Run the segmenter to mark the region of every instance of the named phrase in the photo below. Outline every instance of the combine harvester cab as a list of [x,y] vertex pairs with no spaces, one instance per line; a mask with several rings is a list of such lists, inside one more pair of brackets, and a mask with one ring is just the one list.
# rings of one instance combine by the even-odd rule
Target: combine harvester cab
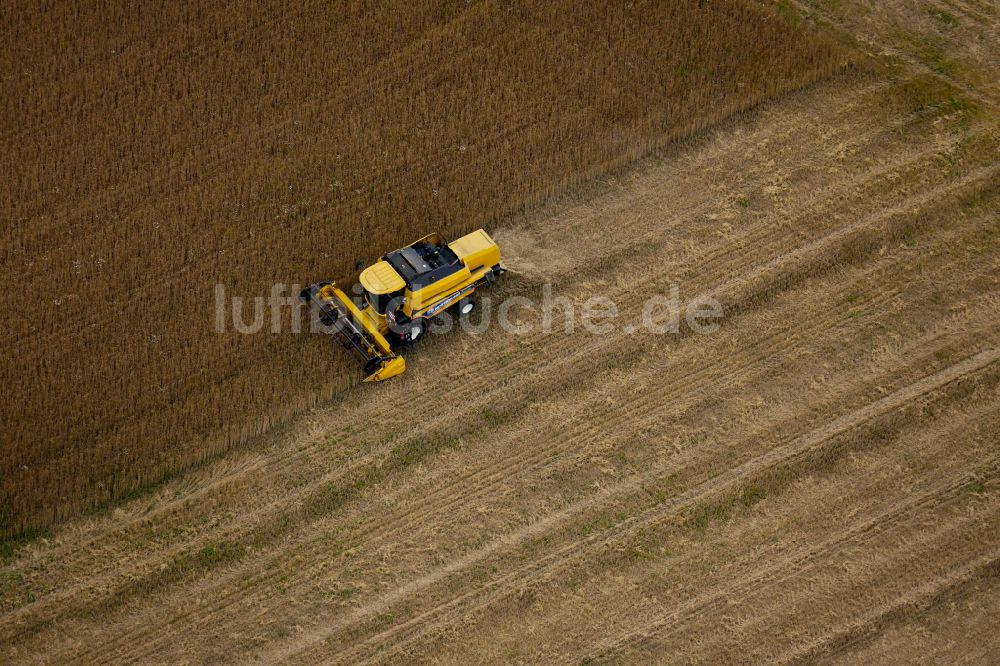
[[330,334],[340,339],[345,348],[353,349],[362,359],[367,381],[383,381],[405,371],[405,360],[396,350],[414,344],[426,333],[428,321],[450,308],[459,316],[468,314],[474,307],[473,293],[480,287],[492,283],[505,272],[498,244],[481,228],[448,244],[439,234],[430,234],[408,246],[387,254],[361,272],[359,281],[364,291],[364,302],[360,308],[333,282],[317,282],[301,292],[300,298],[316,306],[319,320]]

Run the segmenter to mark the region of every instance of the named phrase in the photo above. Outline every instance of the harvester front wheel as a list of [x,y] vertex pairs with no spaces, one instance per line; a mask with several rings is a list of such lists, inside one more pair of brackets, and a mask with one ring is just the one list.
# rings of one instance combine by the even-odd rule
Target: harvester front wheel
[[407,338],[408,343],[412,344],[418,341],[423,336],[426,331],[426,322],[422,319],[417,319],[410,322]]

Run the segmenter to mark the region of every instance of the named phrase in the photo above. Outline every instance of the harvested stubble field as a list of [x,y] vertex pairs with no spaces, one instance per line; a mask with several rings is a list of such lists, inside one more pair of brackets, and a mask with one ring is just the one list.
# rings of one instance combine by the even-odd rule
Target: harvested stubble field
[[214,325],[214,286],[241,297],[267,296],[275,283],[300,284],[328,277],[348,277],[357,258],[372,258],[435,229],[451,236],[503,219],[670,141],[835,71],[846,60],[843,51],[739,0],[719,4],[684,0],[667,3],[422,2],[418,3],[304,2],[250,13],[239,3],[169,3],[156,7],[119,3],[8,3],[0,11],[5,34],[0,67],[5,74],[0,147],[10,168],[0,189],[3,346],[0,404],[0,535],[18,533],[134,491],[249,438],[355,381],[358,373],[307,335],[217,335]]
[[[542,333],[517,336],[498,330],[433,338],[408,357],[409,372],[391,383],[345,392],[256,439],[105,513],[69,520],[8,556],[0,572],[2,657],[20,662],[511,662],[724,662],[988,663],[1000,650],[994,619],[1000,612],[1000,133],[991,79],[1000,13],[988,2],[935,1],[930,3],[781,3],[784,20],[837,36],[862,63],[655,152],[627,169],[595,179],[493,229],[515,271],[491,296],[538,295],[546,284],[578,304],[597,292],[613,297],[627,321],[649,296],[678,283],[684,298],[710,293],[726,306],[720,329],[712,335]],[[400,426],[415,394],[425,400],[420,419]],[[524,323],[538,323],[539,312],[523,312]],[[936,44],[936,56],[914,44]]]

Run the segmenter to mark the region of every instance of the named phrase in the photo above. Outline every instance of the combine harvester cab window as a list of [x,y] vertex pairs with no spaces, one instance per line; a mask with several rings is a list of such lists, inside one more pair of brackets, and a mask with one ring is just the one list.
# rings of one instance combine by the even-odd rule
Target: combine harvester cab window
[[393,299],[403,296],[401,292],[397,292],[385,294],[376,294],[366,291],[365,296],[367,301],[379,315],[385,315]]

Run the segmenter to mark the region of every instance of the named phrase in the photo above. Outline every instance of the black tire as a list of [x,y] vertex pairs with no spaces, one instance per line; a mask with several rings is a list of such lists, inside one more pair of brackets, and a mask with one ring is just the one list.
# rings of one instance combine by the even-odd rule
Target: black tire
[[456,314],[459,316],[467,316],[475,309],[476,303],[475,299],[469,297],[461,299],[455,308]]
[[427,328],[426,322],[422,319],[416,319],[410,322],[407,337],[407,341],[409,344],[413,344],[423,337],[426,332]]

